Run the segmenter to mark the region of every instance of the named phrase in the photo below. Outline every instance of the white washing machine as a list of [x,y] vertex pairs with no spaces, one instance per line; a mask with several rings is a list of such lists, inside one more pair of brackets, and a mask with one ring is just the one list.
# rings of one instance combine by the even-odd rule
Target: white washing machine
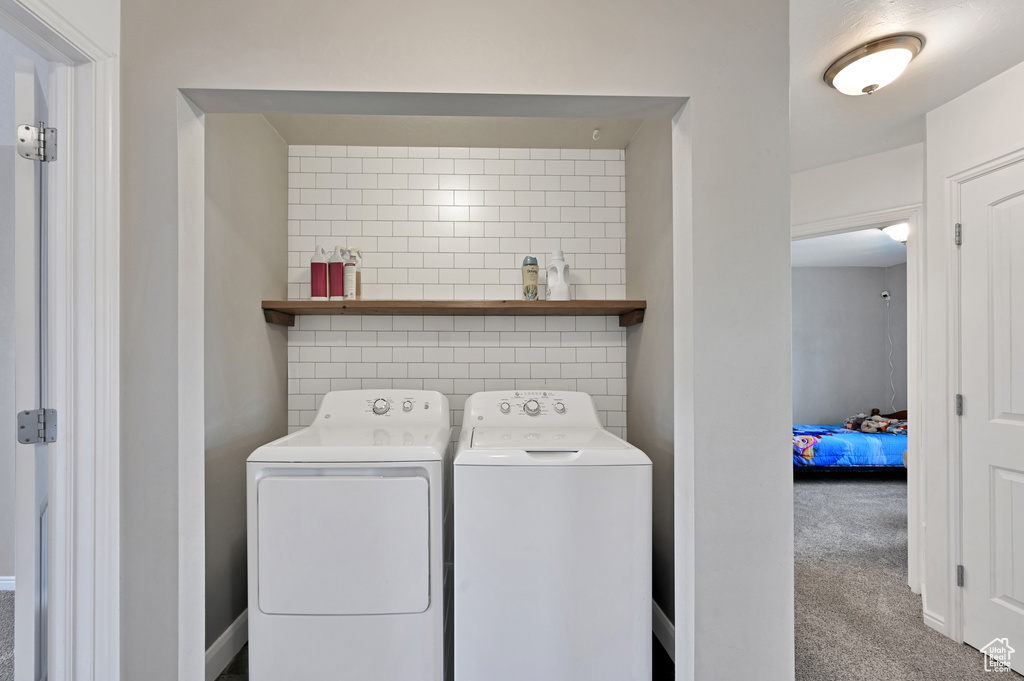
[[455,681],[638,681],[651,679],[651,528],[652,465],[646,454],[601,427],[592,398],[585,393],[550,391],[477,392],[467,400],[454,465]]
[[448,400],[438,392],[408,390],[336,391],[326,395],[311,426],[255,450],[247,462],[249,675],[252,681],[280,681],[284,679],[337,679],[365,681],[442,681],[444,672],[443,466],[450,436]]

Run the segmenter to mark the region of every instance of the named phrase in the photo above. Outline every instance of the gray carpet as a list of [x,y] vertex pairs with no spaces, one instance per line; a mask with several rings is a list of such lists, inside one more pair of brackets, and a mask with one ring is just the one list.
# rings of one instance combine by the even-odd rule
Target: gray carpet
[[906,480],[870,476],[797,478],[794,485],[796,625],[796,681],[992,681],[994,676],[1007,681],[1022,678],[1014,673],[985,673],[982,653],[951,641],[923,624],[921,599],[907,587]]
[[14,635],[14,591],[0,591],[0,681],[13,681]]

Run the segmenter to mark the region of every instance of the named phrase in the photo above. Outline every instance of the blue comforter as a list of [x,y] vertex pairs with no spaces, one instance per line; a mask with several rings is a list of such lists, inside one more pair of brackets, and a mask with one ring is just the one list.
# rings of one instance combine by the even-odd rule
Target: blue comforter
[[794,465],[803,467],[814,466],[903,466],[903,453],[907,448],[907,436],[884,433],[866,433],[849,430],[840,425],[810,425],[798,424],[793,426],[794,440]]

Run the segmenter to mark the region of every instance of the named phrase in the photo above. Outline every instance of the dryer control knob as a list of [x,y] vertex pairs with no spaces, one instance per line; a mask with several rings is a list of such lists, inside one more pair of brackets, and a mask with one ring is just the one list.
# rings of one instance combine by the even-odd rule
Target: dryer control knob
[[413,408],[413,404],[411,400],[405,400],[403,403],[403,410],[407,412],[411,411]]
[[566,409],[565,404],[561,402],[554,403],[554,409],[557,413],[561,414],[565,413]]
[[510,404],[507,402],[502,402],[499,406],[501,412],[504,413],[509,413],[510,411]]
[[372,409],[375,414],[382,415],[388,412],[390,408],[388,401],[382,398],[380,398],[374,401]]
[[531,399],[526,402],[523,407],[526,414],[533,416],[539,415],[540,411],[540,405],[538,401],[534,399]]

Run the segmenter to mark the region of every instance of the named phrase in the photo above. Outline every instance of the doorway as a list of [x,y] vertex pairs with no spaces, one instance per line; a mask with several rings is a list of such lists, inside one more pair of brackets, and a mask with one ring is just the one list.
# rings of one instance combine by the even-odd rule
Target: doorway
[[[82,27],[82,18],[32,0],[17,0],[0,10],[1,31],[0,108],[7,127],[0,148],[0,292],[6,315],[0,333],[0,406],[7,408],[0,418],[0,485],[14,480],[12,493],[0,493],[0,504],[14,499],[13,507],[0,515],[0,666],[0,677],[10,670],[16,680],[60,677],[118,679],[119,675],[118,465],[117,234],[117,58],[102,45],[117,45],[116,33],[103,32],[116,22],[117,6],[89,7],[89,29]],[[47,164],[44,189],[20,186],[40,183],[38,162],[21,159],[16,150],[17,125],[42,121],[60,131],[57,161]],[[58,440],[45,444],[21,443],[15,411],[34,410],[44,403],[59,414]],[[48,212],[46,276],[40,277],[38,213]],[[49,312],[39,314],[39,281],[45,281]],[[39,318],[45,320],[49,344],[40,344]],[[49,359],[49,373],[40,376],[36,358]],[[17,624],[4,618],[13,603]],[[15,89],[28,91],[28,97],[14,96]],[[31,143],[36,134],[23,135]]]
[[[5,319],[14,320],[0,337],[0,385],[4,386],[0,402],[8,414],[36,415],[30,424],[19,415],[18,423],[4,418],[9,437],[0,437],[0,464],[8,475],[3,476],[10,493],[2,495],[6,513],[0,515],[0,574],[7,574],[15,591],[13,614],[13,649],[0,652],[3,666],[12,668],[16,681],[47,679],[50,643],[49,612],[51,538],[54,530],[49,505],[52,450],[48,434],[31,433],[39,421],[38,410],[48,409],[47,283],[46,252],[47,162],[22,157],[36,153],[38,148],[26,148],[22,141],[32,142],[39,134],[20,125],[36,126],[49,118],[50,63],[41,55],[6,32],[0,34],[2,120],[10,135],[11,146],[3,146],[0,210],[3,214],[2,251],[6,260],[0,280],[0,311]],[[2,616],[10,623],[11,611],[6,608]]]
[[[916,623],[921,631],[920,604],[907,588],[907,485],[902,453],[907,449],[905,413],[892,421],[872,421],[863,430],[854,419],[875,409],[885,416],[907,409],[907,246],[886,236],[877,227],[794,241],[792,248],[794,467],[794,553],[796,676],[798,680],[828,677],[838,668],[864,671],[865,658],[874,664],[885,655],[869,653],[876,627],[865,623],[879,620],[879,608],[899,615],[897,629]],[[894,432],[872,432],[883,425]]]

